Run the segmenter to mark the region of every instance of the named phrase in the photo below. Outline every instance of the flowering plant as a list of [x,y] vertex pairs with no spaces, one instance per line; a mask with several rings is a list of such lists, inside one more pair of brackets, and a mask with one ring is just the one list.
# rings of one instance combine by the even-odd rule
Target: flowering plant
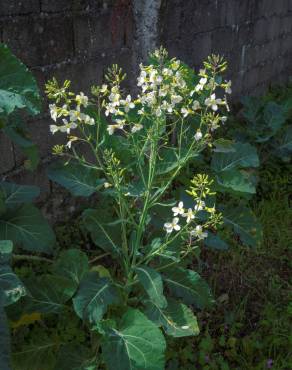
[[141,91],[136,98],[125,94],[121,85],[126,76],[115,64],[106,74],[107,84],[92,87],[92,99],[81,93],[76,95],[70,91],[70,82],[66,81],[61,87],[55,79],[47,83],[46,90],[48,97],[54,101],[50,106],[51,116],[55,123],[50,126],[52,134],[60,132],[67,136],[67,144],[53,147],[53,153],[61,157],[62,161],[52,165],[49,170],[49,177],[69,190],[76,196],[98,195],[97,209],[88,209],[83,212],[83,221],[97,247],[101,248],[113,263],[105,266],[115,266],[111,268],[96,266],[90,269],[86,263],[80,269],[80,259],[86,262],[87,256],[78,250],[78,258],[72,258],[74,250],[63,254],[61,264],[70,258],[69,271],[77,271],[75,289],[71,295],[75,312],[100,340],[103,361],[109,369],[165,369],[165,340],[160,328],[168,335],[175,337],[197,335],[199,330],[194,310],[211,306],[213,300],[207,284],[195,271],[185,268],[187,262],[208,234],[208,229],[213,229],[222,222],[220,214],[215,209],[211,178],[203,174],[194,176],[186,193],[190,195],[187,206],[182,199],[174,200],[171,195],[174,183],[184,168],[208,146],[212,146],[212,134],[220,125],[225,123],[228,106],[225,94],[231,93],[231,83],[222,79],[221,75],[227,64],[218,56],[210,56],[198,74],[177,59],[169,59],[166,51],[162,48],[150,55],[150,65],[141,65],[137,84]]

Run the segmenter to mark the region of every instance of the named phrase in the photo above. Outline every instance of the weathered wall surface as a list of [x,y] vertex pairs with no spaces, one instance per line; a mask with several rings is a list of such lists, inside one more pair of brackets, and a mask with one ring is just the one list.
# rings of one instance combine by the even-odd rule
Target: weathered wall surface
[[[45,81],[54,76],[63,80],[67,78],[71,79],[76,90],[88,91],[91,84],[101,82],[106,68],[113,63],[118,63],[127,71],[130,79],[135,83],[135,73],[138,63],[145,58],[149,49],[161,44],[167,47],[172,56],[177,56],[194,67],[199,67],[203,59],[211,53],[219,53],[225,55],[230,65],[229,75],[233,82],[234,99],[241,94],[262,92],[272,83],[285,82],[292,73],[292,0],[48,0],[0,0],[0,41],[5,42],[22,61],[29,66],[36,77],[42,91]],[[50,194],[53,185],[48,181],[45,172],[46,164],[49,159],[52,145],[58,142],[60,138],[51,136],[49,132],[50,120],[46,111],[47,102],[44,97],[44,112],[38,118],[28,122],[32,137],[38,143],[43,161],[38,171],[33,174],[22,171],[23,156],[6,138],[0,135],[0,175],[19,182],[41,185],[44,195]]]

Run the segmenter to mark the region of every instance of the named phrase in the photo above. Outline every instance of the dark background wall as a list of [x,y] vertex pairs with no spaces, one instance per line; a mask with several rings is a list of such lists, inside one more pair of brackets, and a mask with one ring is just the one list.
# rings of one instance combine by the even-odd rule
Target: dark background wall
[[[135,82],[138,63],[144,59],[149,49],[161,44],[165,45],[172,56],[176,56],[193,66],[198,68],[205,57],[211,53],[219,53],[225,55],[229,63],[229,76],[233,82],[233,99],[237,99],[242,94],[262,93],[272,83],[284,83],[292,73],[292,0],[119,0],[0,0],[0,41],[6,43],[19,58],[31,69],[38,81],[42,92],[46,80],[54,76],[61,80],[72,79],[76,91],[88,91],[91,84],[101,82],[106,68],[113,63],[117,63],[125,69],[132,84]],[[42,162],[37,172],[33,174],[22,170],[24,156],[0,133],[0,173],[2,177],[21,182],[41,185],[44,197],[51,193],[53,185],[49,182],[45,173],[46,164],[50,159],[51,146],[61,139],[49,133],[50,120],[47,113],[47,103],[44,96],[44,112],[37,118],[27,123],[32,136],[40,148]]]

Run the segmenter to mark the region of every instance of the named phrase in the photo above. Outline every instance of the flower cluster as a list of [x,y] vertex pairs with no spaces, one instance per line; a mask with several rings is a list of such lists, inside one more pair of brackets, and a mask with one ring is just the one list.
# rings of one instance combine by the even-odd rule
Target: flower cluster
[[[65,104],[59,108],[56,104],[50,104],[49,106],[51,118],[57,123],[58,118],[62,118],[62,125],[50,125],[50,130],[52,134],[59,132],[70,134],[71,130],[73,130],[77,128],[79,124],[94,125],[95,123],[94,119],[87,114],[82,112],[82,107],[87,108],[89,100],[87,96],[81,91],[80,94],[76,95],[74,99],[68,99],[69,104]],[[70,147],[72,142],[72,141],[70,139],[66,146]],[[72,106],[74,102],[74,109]],[[74,141],[77,139],[74,137]]]
[[[179,224],[179,216],[185,218],[187,226],[191,224],[191,223],[195,218],[197,212],[205,208],[205,201],[198,201],[194,207],[194,209],[191,208],[185,209],[182,201],[180,201],[177,206],[173,207],[172,210],[174,218],[173,218],[172,222],[168,222],[163,225],[165,229],[168,234],[172,233],[173,230],[178,231],[182,230]],[[194,229],[192,226],[188,230],[191,236],[195,237],[199,240],[206,238],[208,234],[203,229],[202,225],[197,224]]]

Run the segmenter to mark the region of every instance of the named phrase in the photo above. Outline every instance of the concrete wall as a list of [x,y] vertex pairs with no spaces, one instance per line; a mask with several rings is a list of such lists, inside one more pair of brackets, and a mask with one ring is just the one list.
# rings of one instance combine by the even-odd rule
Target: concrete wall
[[[101,82],[106,68],[113,63],[119,63],[128,73],[130,81],[135,82],[138,63],[145,58],[149,49],[161,44],[167,47],[172,56],[177,56],[194,67],[199,67],[203,59],[211,53],[219,53],[225,55],[230,65],[229,75],[234,85],[234,99],[245,93],[261,93],[272,83],[284,83],[292,73],[292,0],[286,0],[70,0],[0,0],[0,41],[5,42],[24,63],[28,65],[36,77],[42,90],[46,80],[54,76],[63,80],[67,78],[72,79],[74,89],[88,91],[91,84]],[[32,136],[40,148],[42,163],[37,172],[33,174],[22,170],[23,156],[6,138],[0,135],[0,174],[4,177],[22,183],[40,184],[45,198],[50,194],[54,186],[47,179],[45,172],[46,165],[50,158],[51,146],[61,139],[49,135],[50,120],[47,113],[47,103],[44,97],[44,111],[39,117],[27,123]]]

